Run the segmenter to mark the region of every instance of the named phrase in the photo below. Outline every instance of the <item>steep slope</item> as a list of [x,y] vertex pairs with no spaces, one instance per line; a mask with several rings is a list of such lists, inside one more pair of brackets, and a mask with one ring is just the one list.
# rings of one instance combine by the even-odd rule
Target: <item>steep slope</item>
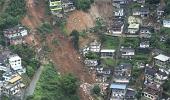
[[[68,73],[72,73],[76,75],[82,84],[83,83],[93,83],[94,81],[90,75],[87,71],[87,70],[84,66],[81,57],[81,55],[75,50],[74,49],[69,38],[63,36],[58,29],[59,28],[54,28],[54,32],[46,37],[46,42],[50,50],[52,50],[51,54],[50,52],[48,59],[49,58],[53,61],[56,66],[56,69],[62,74]],[[45,2],[39,2],[41,3],[36,5],[34,0],[26,0],[27,2],[27,16],[22,20],[22,24],[23,24],[28,27],[35,31],[38,26],[44,21],[51,18],[47,18],[47,16],[45,16]],[[82,91],[80,91],[81,99],[82,100],[89,100],[86,98],[90,98]],[[58,40],[59,42],[59,46],[52,45],[52,41],[54,38]],[[41,42],[37,42],[38,40],[38,38],[33,38],[34,42],[35,40],[38,46],[39,45],[38,47],[41,47]],[[32,34],[31,37],[37,37],[37,34]],[[45,0],[40,0],[43,1]]]

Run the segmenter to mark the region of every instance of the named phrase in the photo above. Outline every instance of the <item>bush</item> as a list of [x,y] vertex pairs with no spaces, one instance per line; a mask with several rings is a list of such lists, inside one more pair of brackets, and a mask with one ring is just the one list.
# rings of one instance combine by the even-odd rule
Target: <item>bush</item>
[[81,10],[86,11],[90,8],[91,4],[95,1],[93,0],[74,0],[74,5],[75,3],[76,8]]
[[93,93],[97,95],[99,95],[101,91],[101,90],[99,86],[100,85],[95,85],[93,88]]
[[77,30],[73,30],[71,34],[72,38],[72,40],[74,48],[78,50],[79,48],[79,32]]

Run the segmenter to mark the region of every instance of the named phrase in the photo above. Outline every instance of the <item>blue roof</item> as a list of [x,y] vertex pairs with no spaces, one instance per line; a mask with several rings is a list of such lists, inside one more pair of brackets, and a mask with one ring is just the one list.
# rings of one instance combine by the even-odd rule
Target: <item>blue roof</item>
[[116,83],[112,83],[110,86],[111,89],[126,89],[127,85],[128,84],[122,84]]

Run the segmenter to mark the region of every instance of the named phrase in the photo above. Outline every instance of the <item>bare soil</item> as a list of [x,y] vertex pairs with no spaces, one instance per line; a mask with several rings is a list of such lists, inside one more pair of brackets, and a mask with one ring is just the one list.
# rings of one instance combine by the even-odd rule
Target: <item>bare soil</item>
[[[49,58],[53,61],[56,66],[56,69],[62,74],[71,73],[75,74],[80,81],[80,82],[85,83],[93,83],[94,81],[91,76],[87,71],[85,65],[84,67],[83,61],[81,56],[73,47],[69,38],[63,36],[60,32],[58,28],[54,28],[54,32],[50,34],[46,37],[46,40],[48,47],[53,51],[49,54]],[[27,16],[22,20],[22,24],[28,27],[32,30],[36,30],[36,29],[44,20],[48,20],[47,19],[45,15],[45,2],[41,2],[37,5],[35,5],[34,0],[27,0]],[[76,11],[77,14],[74,15],[74,11],[73,13],[69,19],[70,21],[74,21],[75,27],[73,27],[68,25],[68,27],[70,27],[70,30],[72,30],[77,27],[80,26],[78,30],[79,30],[83,29],[80,27],[92,27],[87,24],[93,25],[93,23],[89,17],[89,16],[82,12]],[[39,41],[39,37],[36,33],[34,34],[29,35],[26,39],[26,42],[30,44],[38,45],[38,47],[41,47],[41,42]],[[81,100],[89,100],[86,98],[90,98],[82,91],[80,91]],[[58,40],[59,40],[59,46],[52,45],[52,41],[54,38]],[[86,22],[82,21],[82,16],[86,16],[87,20],[89,20],[89,23],[88,21]],[[73,22],[68,22],[71,23]]]
[[68,32],[69,33],[73,32],[71,31],[74,30],[81,31],[91,28],[95,26],[95,23],[90,14],[86,13],[82,11],[75,11],[73,12],[68,16],[67,21],[66,27]]

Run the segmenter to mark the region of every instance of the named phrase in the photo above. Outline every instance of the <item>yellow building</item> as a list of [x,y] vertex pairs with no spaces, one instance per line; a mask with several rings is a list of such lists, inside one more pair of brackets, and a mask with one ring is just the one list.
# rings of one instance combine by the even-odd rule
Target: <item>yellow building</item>
[[62,4],[61,0],[49,0],[49,3],[50,9],[53,15],[54,13],[54,15],[60,13],[62,10]]

